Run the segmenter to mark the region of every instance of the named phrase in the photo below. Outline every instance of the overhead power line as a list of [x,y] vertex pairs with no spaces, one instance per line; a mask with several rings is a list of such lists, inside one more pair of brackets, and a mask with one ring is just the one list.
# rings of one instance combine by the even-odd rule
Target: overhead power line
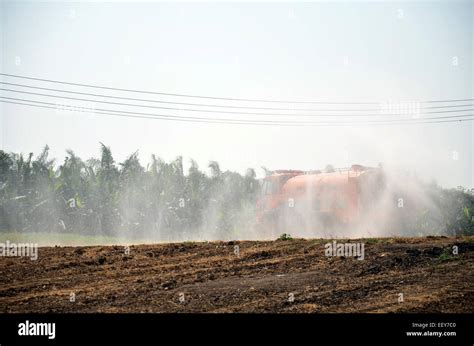
[[[89,93],[42,87],[28,85],[15,83],[4,82],[0,81],[0,84],[27,88],[73,94],[98,97],[134,101],[145,102],[169,104],[178,105],[195,106],[213,108],[245,109],[266,110],[287,111],[290,109],[293,111],[306,111],[310,112],[317,111],[374,111],[378,109],[331,109],[297,108],[287,107],[283,108],[269,107],[241,106],[229,105],[207,104],[198,103],[178,102],[150,99],[134,98],[93,93]],[[437,107],[428,107],[426,108],[458,107],[456,106],[439,106]]]
[[[377,105],[381,102],[336,102],[314,101],[301,101],[258,99],[243,98],[223,97],[207,96],[188,94],[168,93],[143,90],[129,89],[104,86],[89,84],[67,82],[56,80],[23,76],[12,74],[0,73],[3,76],[50,83],[75,86],[109,90],[146,94],[166,96],[179,97],[220,100],[229,101],[238,101],[253,102],[272,103],[303,104],[350,105]],[[449,100],[435,100],[421,101],[421,103],[470,102],[474,100],[474,99],[451,99]]]
[[[158,119],[191,122],[211,123],[226,124],[260,125],[283,126],[344,126],[367,125],[389,125],[412,124],[438,123],[455,122],[472,121],[474,114],[466,114],[462,115],[417,119],[369,121],[348,122],[336,121],[338,122],[296,121],[279,121],[251,120],[212,118],[189,117],[146,113],[136,112],[120,111],[105,109],[92,109],[93,114],[101,114],[134,118]],[[0,102],[36,107],[41,108],[46,108],[58,110],[58,106],[53,103],[5,97],[0,97]],[[447,120],[439,120],[441,119],[449,119]]]
[[[352,109],[342,108],[331,109],[327,108],[319,109],[309,108],[311,109],[303,108],[286,107],[284,108],[266,107],[244,106],[226,105],[208,104],[196,103],[178,102],[150,99],[134,98],[93,93],[89,93],[58,89],[34,86],[30,85],[6,82],[0,81],[0,84],[25,88],[57,92],[63,93],[106,98],[132,101],[179,105],[193,106],[213,108],[245,109],[262,110],[286,111],[290,110],[297,112],[309,112],[328,111],[330,112],[335,111],[358,112],[370,112],[380,110],[380,107],[370,109],[358,108]],[[470,103],[471,104],[434,106],[420,107],[420,109],[433,109],[454,108],[474,106],[474,104]],[[385,103],[381,103],[379,105],[381,106]]]
[[[258,116],[267,115],[276,116],[312,117],[370,117],[393,116],[398,116],[409,115],[409,113],[392,113],[386,114],[382,113],[370,114],[304,114],[282,113],[260,113],[217,110],[206,110],[155,106],[115,102],[97,100],[62,96],[45,94],[41,93],[30,92],[10,89],[0,88],[1,91],[48,97],[62,99],[79,101],[95,103],[99,103],[115,105],[131,107],[135,107],[170,110],[193,112],[206,113],[229,114],[249,115]],[[428,111],[422,114],[435,114],[452,113],[470,111],[474,111],[473,107],[468,109],[449,110],[441,111]]]

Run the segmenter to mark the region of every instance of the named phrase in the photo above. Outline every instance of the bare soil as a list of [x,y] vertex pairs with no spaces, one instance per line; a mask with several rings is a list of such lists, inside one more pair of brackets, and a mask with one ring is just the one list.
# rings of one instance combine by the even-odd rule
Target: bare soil
[[[105,312],[109,313],[126,312],[265,312],[302,313],[353,312],[362,313],[411,312],[474,313],[474,237],[453,238],[442,237],[365,239],[365,260],[349,257],[325,257],[324,246],[329,240],[308,240],[302,239],[271,241],[249,241],[184,243],[131,246],[127,256],[123,246],[57,247],[41,247],[36,262],[28,258],[0,257],[0,311],[5,313],[28,312]],[[452,251],[454,245],[458,246],[459,254],[453,256]],[[75,301],[71,301],[71,293],[75,293]]]

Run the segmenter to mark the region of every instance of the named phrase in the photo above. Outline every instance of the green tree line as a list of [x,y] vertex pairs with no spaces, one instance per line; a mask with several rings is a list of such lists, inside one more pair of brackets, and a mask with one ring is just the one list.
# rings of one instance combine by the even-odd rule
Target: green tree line
[[138,152],[133,153],[120,163],[116,163],[109,147],[101,144],[101,154],[99,159],[94,158],[84,161],[69,149],[63,162],[59,166],[50,158],[48,145],[36,158],[31,152],[28,156],[0,151],[0,231],[41,232],[57,232],[98,235],[120,235],[130,238],[152,237],[161,240],[196,239],[204,235],[208,238],[219,237],[225,238],[237,236],[240,230],[250,227],[255,218],[254,211],[259,186],[254,169],[248,169],[245,175],[228,171],[221,171],[218,163],[213,161],[209,163],[207,174],[200,170],[196,162],[191,160],[188,172],[184,172],[182,156],[168,163],[153,154],[150,164],[143,168],[139,161]]
[[[58,164],[50,157],[47,145],[38,156],[9,153],[0,150],[0,232],[52,232],[91,235],[120,236],[133,239],[145,238],[168,241],[175,240],[246,238],[259,230],[254,229],[256,200],[261,187],[252,168],[244,174],[222,170],[216,161],[210,161],[205,173],[192,159],[188,171],[184,172],[182,156],[168,163],[153,154],[150,163],[145,167],[140,164],[138,152],[134,152],[122,162],[116,163],[109,147],[100,144],[100,157],[83,160],[69,149],[63,162]],[[428,196],[430,208],[410,208],[408,216],[400,214],[396,221],[399,233],[409,235],[444,234],[455,235],[474,235],[474,192],[461,187],[454,189],[445,189],[435,184],[422,184],[421,191],[424,196]]]

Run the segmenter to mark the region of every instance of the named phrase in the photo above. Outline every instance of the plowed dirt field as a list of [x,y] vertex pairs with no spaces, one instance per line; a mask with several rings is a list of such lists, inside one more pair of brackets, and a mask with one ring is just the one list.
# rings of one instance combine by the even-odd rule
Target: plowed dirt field
[[[474,313],[474,237],[453,238],[441,237],[365,239],[351,241],[365,243],[365,256],[362,261],[352,257],[327,257],[324,245],[331,240],[307,240],[301,239],[270,241],[250,241],[183,243],[130,246],[128,255],[124,246],[59,247],[40,247],[37,261],[28,258],[0,257],[0,312],[109,312],[272,312],[295,313],[360,312],[439,312]],[[453,246],[457,246],[458,254],[452,254]]]

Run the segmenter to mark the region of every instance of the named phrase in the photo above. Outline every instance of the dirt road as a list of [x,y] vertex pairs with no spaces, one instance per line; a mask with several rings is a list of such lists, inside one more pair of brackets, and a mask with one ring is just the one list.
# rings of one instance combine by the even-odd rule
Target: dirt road
[[[129,255],[123,246],[65,247],[41,247],[37,262],[26,258],[0,257],[0,312],[470,312],[474,312],[474,237],[464,238],[429,237],[425,238],[364,239],[365,259],[361,260],[351,257],[326,257],[324,247],[328,240],[297,240],[187,243],[129,246]],[[458,254],[452,254],[453,246],[457,246]]]

